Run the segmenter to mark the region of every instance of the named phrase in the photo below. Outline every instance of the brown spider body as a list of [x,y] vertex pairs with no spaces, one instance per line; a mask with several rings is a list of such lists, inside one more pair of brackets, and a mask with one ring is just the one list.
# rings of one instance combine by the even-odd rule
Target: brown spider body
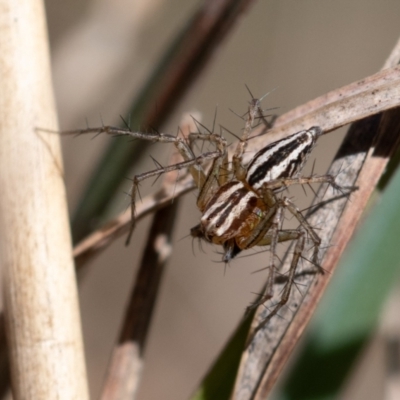
[[[314,127],[308,130],[301,131],[281,140],[271,143],[259,151],[248,164],[244,181],[232,180],[220,186],[206,203],[199,225],[193,228],[191,232],[192,236],[202,238],[211,243],[222,245],[225,251],[223,260],[228,261],[237,255],[240,251],[259,245],[268,245],[271,241],[268,232],[273,224],[276,213],[280,205],[274,193],[285,187],[286,181],[299,173],[316,143],[318,137],[323,133],[319,127]],[[289,240],[293,237],[293,233],[285,235],[281,234],[278,241]]]

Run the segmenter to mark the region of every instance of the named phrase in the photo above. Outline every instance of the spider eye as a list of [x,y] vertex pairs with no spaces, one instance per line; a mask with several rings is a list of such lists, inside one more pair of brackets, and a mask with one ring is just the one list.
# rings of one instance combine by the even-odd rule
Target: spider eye
[[217,224],[215,225],[217,229],[218,228],[222,225],[220,224]]

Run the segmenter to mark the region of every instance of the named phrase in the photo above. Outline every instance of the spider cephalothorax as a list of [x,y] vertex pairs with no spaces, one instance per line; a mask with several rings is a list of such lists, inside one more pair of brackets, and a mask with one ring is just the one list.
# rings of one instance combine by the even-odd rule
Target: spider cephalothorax
[[254,191],[248,190],[242,182],[233,180],[220,187],[207,203],[202,215],[200,224],[191,229],[191,236],[203,239],[211,243],[222,245],[225,251],[223,260],[227,262],[238,254],[243,248],[242,244],[259,225],[262,220],[266,218],[271,214],[271,210]]

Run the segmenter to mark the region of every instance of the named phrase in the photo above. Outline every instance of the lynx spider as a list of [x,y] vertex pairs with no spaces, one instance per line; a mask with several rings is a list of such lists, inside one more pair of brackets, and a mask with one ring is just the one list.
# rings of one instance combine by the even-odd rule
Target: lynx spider
[[[296,241],[288,276],[279,300],[269,314],[268,321],[288,301],[295,276],[296,269],[305,247],[306,236],[313,244],[312,264],[322,273],[318,260],[318,254],[321,240],[296,206],[288,197],[282,197],[277,194],[292,185],[298,184],[327,183],[340,190],[332,175],[314,175],[302,178],[300,174],[307,159],[323,132],[321,128],[316,126],[295,133],[283,139],[274,142],[259,150],[250,161],[247,166],[243,165],[243,159],[250,133],[257,119],[262,119],[266,122],[260,104],[261,99],[251,98],[243,131],[230,163],[228,159],[226,139],[213,131],[189,133],[188,139],[158,132],[146,133],[108,126],[61,132],[65,134],[105,133],[114,136],[128,136],[153,142],[173,143],[183,158],[183,162],[136,175],[133,179],[131,194],[131,226],[126,242],[128,246],[135,226],[135,205],[139,184],[144,180],[173,170],[188,169],[198,189],[197,206],[202,214],[200,223],[191,229],[191,235],[211,243],[222,245],[224,250],[223,261],[228,262],[243,250],[258,246],[270,246],[266,291],[260,300],[247,309],[263,304],[273,296],[273,288],[277,271],[276,260],[276,248],[278,243],[292,240]],[[282,229],[283,219],[285,209],[299,221],[298,229]],[[196,156],[194,150],[195,141],[211,142],[217,149]],[[212,162],[207,172],[202,165],[208,161]]]

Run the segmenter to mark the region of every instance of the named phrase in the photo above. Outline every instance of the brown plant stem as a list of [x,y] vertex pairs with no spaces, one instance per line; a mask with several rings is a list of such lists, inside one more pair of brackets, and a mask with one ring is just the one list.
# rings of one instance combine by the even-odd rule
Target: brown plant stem
[[143,367],[143,354],[148,330],[154,306],[165,267],[167,261],[171,252],[170,242],[179,200],[175,200],[174,203],[154,213],[153,222],[141,262],[140,269],[135,280],[131,296],[126,312],[120,336],[117,344],[113,351],[101,397],[102,400],[111,400],[134,399],[138,389]]

